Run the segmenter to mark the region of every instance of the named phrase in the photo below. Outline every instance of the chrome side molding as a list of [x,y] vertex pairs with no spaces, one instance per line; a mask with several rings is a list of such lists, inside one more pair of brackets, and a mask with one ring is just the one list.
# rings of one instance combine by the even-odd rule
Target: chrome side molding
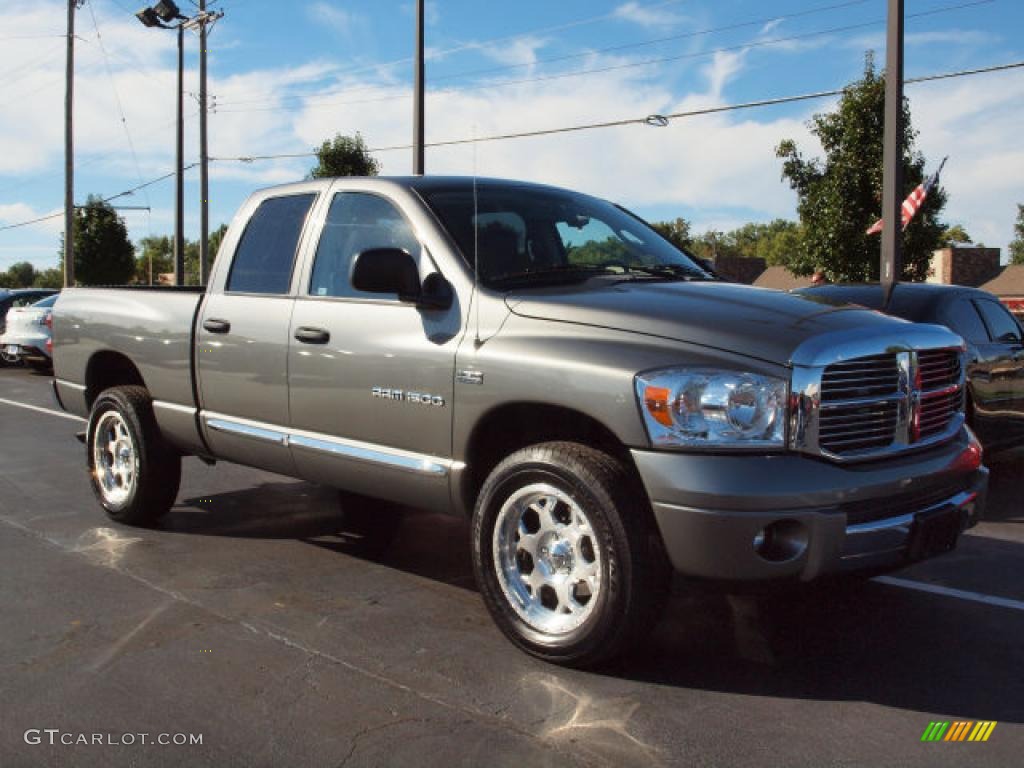
[[462,469],[464,463],[440,457],[390,447],[311,432],[288,430],[268,424],[239,419],[221,414],[204,414],[204,421],[209,429],[289,447],[342,457],[356,461],[379,465],[414,473],[439,477],[446,477],[452,469]]

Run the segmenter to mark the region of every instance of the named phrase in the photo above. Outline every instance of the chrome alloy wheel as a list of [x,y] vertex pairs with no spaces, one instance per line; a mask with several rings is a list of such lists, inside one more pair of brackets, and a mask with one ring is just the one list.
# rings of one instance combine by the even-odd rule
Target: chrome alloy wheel
[[94,430],[93,443],[93,468],[98,486],[105,501],[114,505],[119,505],[125,502],[131,495],[137,479],[139,459],[134,441],[122,416],[116,411],[106,411],[100,418]]
[[564,635],[579,627],[595,610],[602,585],[600,553],[595,534],[589,520],[578,504],[564,492],[551,485],[542,483],[526,486],[515,491],[503,504],[495,522],[492,545],[494,564],[503,593],[518,615],[533,629],[548,635]]

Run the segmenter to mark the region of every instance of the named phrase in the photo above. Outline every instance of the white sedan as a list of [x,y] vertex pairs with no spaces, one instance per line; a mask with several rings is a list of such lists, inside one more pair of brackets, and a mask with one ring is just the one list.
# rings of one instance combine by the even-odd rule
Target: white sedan
[[52,308],[58,297],[57,293],[26,307],[11,308],[7,313],[5,321],[5,332],[0,338],[0,350],[5,360],[22,360],[37,369],[44,370],[52,367]]

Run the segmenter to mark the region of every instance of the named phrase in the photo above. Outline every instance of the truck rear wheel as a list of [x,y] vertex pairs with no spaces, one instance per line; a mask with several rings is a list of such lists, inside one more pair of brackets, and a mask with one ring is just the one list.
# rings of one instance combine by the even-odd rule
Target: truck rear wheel
[[473,525],[473,553],[477,583],[494,621],[513,643],[538,658],[569,666],[593,666],[623,653],[649,632],[665,602],[670,571],[662,546],[654,534],[644,496],[622,462],[593,448],[569,442],[550,442],[523,448],[502,461],[486,479],[475,506]]
[[179,487],[181,471],[181,458],[162,439],[152,411],[152,402],[146,389],[139,386],[125,386],[105,390],[94,402],[90,416],[86,442],[89,473],[93,491],[110,518],[117,522],[138,526],[152,525],[173,506]]

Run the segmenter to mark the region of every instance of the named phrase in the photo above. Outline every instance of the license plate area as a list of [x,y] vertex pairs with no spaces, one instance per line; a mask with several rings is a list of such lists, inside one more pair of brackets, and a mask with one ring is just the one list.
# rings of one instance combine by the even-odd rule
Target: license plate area
[[942,508],[921,513],[915,516],[911,529],[908,550],[909,559],[916,560],[951,551],[955,548],[963,526],[964,511],[962,507],[950,505]]

